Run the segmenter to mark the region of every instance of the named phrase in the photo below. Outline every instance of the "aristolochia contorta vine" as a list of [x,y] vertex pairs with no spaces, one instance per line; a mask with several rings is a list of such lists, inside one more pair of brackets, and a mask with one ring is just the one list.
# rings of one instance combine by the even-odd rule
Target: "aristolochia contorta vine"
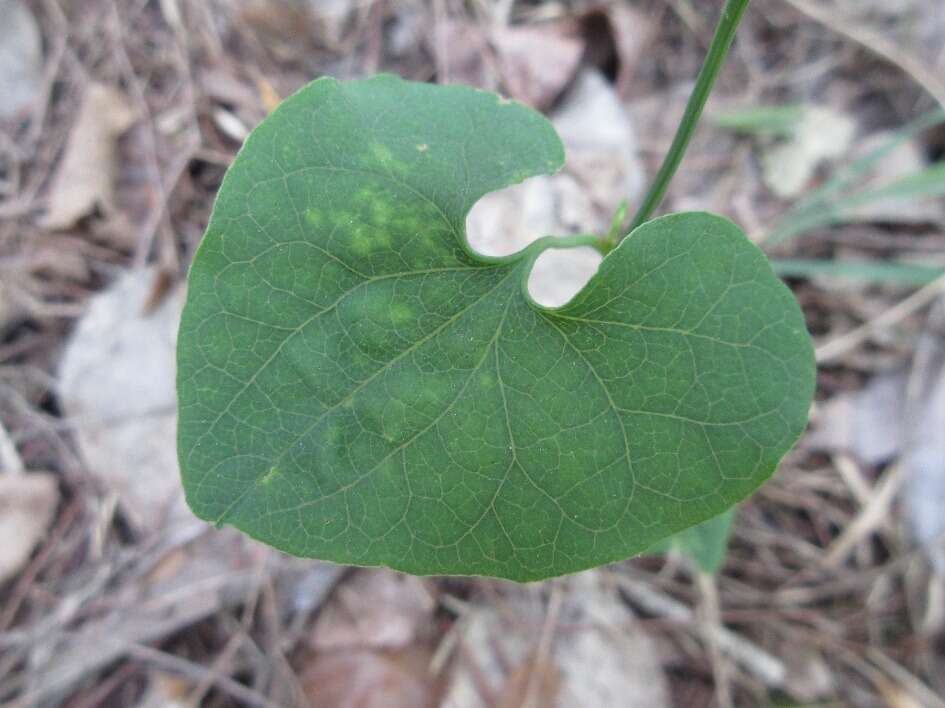
[[674,214],[642,224],[605,257],[596,275],[572,301],[559,309],[545,309],[529,299],[525,283],[536,256],[546,248],[580,245],[583,237],[544,238],[510,258],[488,258],[470,251],[465,238],[465,215],[483,194],[562,167],[563,147],[549,122],[525,106],[470,88],[433,86],[384,76],[358,81],[317,80],[287,100],[253,132],[224,180],[210,224],[193,264],[179,339],[179,451],[186,496],[196,515],[219,524],[231,524],[287,553],[361,565],[382,565],[417,574],[475,574],[534,581],[639,554],[659,540],[728,510],[766,480],[805,427],[814,383],[813,352],[800,309],[758,249],[729,220],[703,213]]

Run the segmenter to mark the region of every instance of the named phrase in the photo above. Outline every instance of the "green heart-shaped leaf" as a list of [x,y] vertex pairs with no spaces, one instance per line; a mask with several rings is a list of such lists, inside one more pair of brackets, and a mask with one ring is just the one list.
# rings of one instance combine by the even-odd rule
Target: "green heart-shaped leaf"
[[727,220],[703,213],[658,218],[636,230],[605,258],[593,279],[570,304],[550,311],[527,297],[526,276],[548,238],[507,259],[487,258],[471,252],[465,240],[465,214],[482,194],[561,167],[563,147],[548,121],[522,105],[470,88],[415,84],[387,76],[344,83],[322,78],[287,100],[253,132],[225,179],[207,233],[194,261],[179,338],[179,454],[188,502],[199,517],[232,525],[286,552],[344,563],[386,566],[417,574],[477,574],[533,581],[640,554],[660,539],[723,512],[766,480],[805,426],[814,380],[813,350],[797,303],[757,249]]

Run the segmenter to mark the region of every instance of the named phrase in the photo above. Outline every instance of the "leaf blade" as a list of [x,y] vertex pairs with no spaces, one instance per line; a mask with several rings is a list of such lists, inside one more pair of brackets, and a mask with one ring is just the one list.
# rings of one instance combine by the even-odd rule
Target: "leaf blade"
[[[561,166],[561,144],[550,125],[530,109],[471,89],[433,87],[386,77],[344,84],[320,80],[290,99],[254,132],[226,178],[206,236],[195,258],[179,342],[179,452],[187,500],[201,518],[230,524],[289,553],[360,565],[383,565],[418,574],[482,574],[531,581],[642,553],[654,541],[723,511],[764,481],[803,429],[813,383],[812,351],[799,309],[757,248],[729,221],[703,214],[673,215],[644,224],[612,251],[581,295],[557,311],[534,306],[524,288],[537,248],[500,259],[477,256],[465,244],[465,214],[481,194]],[[676,361],[682,374],[640,357],[640,345]],[[604,359],[595,336],[607,329]],[[753,346],[752,331],[763,332],[764,346]],[[723,414],[708,402],[712,395],[722,401]]]

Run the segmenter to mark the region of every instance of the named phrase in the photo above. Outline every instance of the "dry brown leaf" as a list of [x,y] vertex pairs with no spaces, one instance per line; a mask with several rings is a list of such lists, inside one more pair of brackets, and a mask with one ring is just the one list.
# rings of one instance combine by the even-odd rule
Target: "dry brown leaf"
[[236,0],[242,21],[255,32],[268,39],[288,42],[298,38],[300,33],[304,35],[312,30],[312,19],[310,15],[307,0]]
[[438,680],[429,673],[431,654],[426,648],[411,647],[397,652],[376,652],[368,650],[349,650],[317,655],[301,673],[300,682],[312,708],[433,708],[437,703],[439,689]]
[[945,576],[945,522],[942,510],[945,505],[945,412],[945,347],[942,335],[945,330],[945,300],[940,299],[933,308],[928,330],[919,337],[915,364],[911,373],[903,371],[876,375],[862,391],[838,396],[822,407],[808,441],[810,448],[849,452],[865,465],[876,466],[901,457],[905,479],[904,495],[908,519],[916,537],[939,574]]
[[419,578],[380,569],[367,569],[358,571],[337,587],[329,602],[320,613],[310,641],[312,648],[320,650],[351,648],[400,648],[412,643],[428,627],[435,605],[435,599],[425,583]]
[[514,26],[499,29],[492,34],[491,40],[498,57],[504,86],[510,96],[539,109],[548,108],[570,83],[578,68],[584,48],[584,40],[561,23],[530,26]]
[[23,241],[16,256],[7,260],[0,259],[0,334],[21,319],[59,316],[67,310],[79,309],[71,305],[62,305],[61,301],[73,293],[66,293],[73,287],[71,282],[87,282],[90,276],[89,266],[83,247],[88,245],[79,239],[60,236],[54,238],[30,238]]
[[[581,706],[600,708],[623,708],[630,705],[663,708],[669,705],[668,691],[656,647],[647,634],[635,624],[631,611],[604,581],[602,571],[588,571],[567,578],[566,594],[560,613],[560,624],[569,628],[566,633],[562,628],[552,639],[547,658],[560,680],[556,688],[556,702],[534,704],[543,708]],[[504,612],[500,612],[495,603],[470,609],[462,620],[462,650],[458,655],[443,708],[485,708],[490,704],[482,689],[512,691],[523,679],[514,675],[533,656],[547,614],[543,604],[536,601],[536,587],[510,590],[503,598]],[[551,684],[551,670],[544,666],[539,683]]]
[[[622,199],[628,199],[632,204],[642,191],[646,175],[639,160],[639,144],[631,119],[625,110],[614,88],[598,70],[584,69],[578,75],[559,108],[553,113],[552,120],[566,147],[567,157],[567,170],[576,177],[582,189],[599,209],[600,215],[594,225],[604,229],[609,225],[613,212]],[[592,224],[585,223],[575,228],[586,229]]]
[[448,20],[439,24],[425,39],[436,57],[439,70],[445,73],[438,79],[449,83],[459,82],[492,89],[499,84],[508,95],[541,110],[549,109],[572,84],[582,64],[589,68],[605,66],[615,62],[618,68],[617,93],[625,92],[632,79],[633,71],[652,34],[652,25],[638,12],[617,4],[592,10],[576,18],[522,25],[499,26],[485,32],[479,24],[461,20]]
[[175,343],[184,290],[178,287],[150,311],[149,304],[160,275],[156,269],[127,272],[107,290],[94,297],[67,344],[59,369],[58,391],[64,413],[74,425],[80,451],[90,472],[119,495],[122,505],[134,525],[153,531],[166,522],[198,523],[184,503],[176,457]]
[[358,4],[349,0],[232,0],[238,7],[242,22],[272,44],[271,48],[281,53],[298,52],[299,39],[309,39],[332,48],[339,48],[358,8]]
[[257,107],[260,101],[259,97],[251,84],[236,76],[233,71],[224,66],[215,65],[207,67],[201,67],[197,75],[201,91],[215,103],[234,106],[241,111]]
[[631,85],[638,61],[654,36],[654,26],[649,17],[640,10],[623,3],[609,3],[592,9],[580,18],[587,45],[587,54],[586,61],[594,66],[603,67],[616,60],[617,72],[615,84],[617,93],[625,97]]
[[775,145],[766,150],[762,157],[764,182],[774,194],[783,199],[796,198],[804,192],[817,170],[825,162],[841,157],[851,146],[858,126],[851,117],[826,106],[810,105],[805,109],[801,120],[790,140]]
[[46,212],[39,223],[42,227],[52,230],[67,229],[97,208],[107,212],[113,207],[114,183],[117,166],[117,139],[135,122],[136,114],[123,94],[113,87],[93,83],[88,86],[49,192]]
[[31,473],[27,474],[7,474],[0,476],[0,540],[0,583],[4,582],[20,570],[45,534],[52,519],[59,500],[59,493],[56,477],[47,473]]
[[639,10],[626,4],[616,3],[608,6],[608,12],[615,41],[619,64],[616,80],[617,92],[624,97],[629,90],[635,74],[637,64],[649,46],[655,34],[653,22]]
[[[154,574],[147,572],[155,557],[142,551],[141,567],[122,567],[120,579],[108,583],[108,589],[90,591],[84,586],[74,587],[72,595],[64,597],[57,610],[70,619],[54,618],[44,631],[43,641],[30,646],[29,666],[33,689],[21,698],[21,706],[60,705],[75,684],[93,679],[99,672],[126,656],[131,648],[161,640],[218,613],[223,609],[243,604],[268,578],[260,569],[270,551],[229,528],[202,535],[199,528],[177,529],[163,537],[166,543],[183,551],[183,562]],[[74,625],[70,620],[79,611],[84,620]],[[89,581],[95,583],[101,575]]]
[[570,595],[562,611],[562,622],[572,626],[586,626],[586,630],[577,632],[558,645],[554,655],[562,674],[562,682],[559,706],[595,706],[602,708],[635,705],[659,708],[671,705],[658,649],[653,640],[636,622],[629,608],[622,602],[615,589],[607,584],[601,571],[576,575],[570,587]]
[[475,23],[449,19],[438,24],[423,36],[429,50],[436,58],[437,78],[440,83],[460,83],[490,89],[496,88],[497,79],[495,75],[494,56],[491,63],[487,59],[487,54],[490,50],[481,27]]
[[46,279],[63,279],[78,282],[88,282],[91,276],[86,242],[79,238],[66,235],[58,235],[54,238],[32,239],[24,245],[23,254],[31,272]]
[[908,377],[906,372],[879,373],[861,391],[840,394],[823,405],[816,417],[813,429],[806,442],[813,449],[851,453],[862,463],[871,466],[888,462],[897,456],[903,445],[904,429],[902,423],[905,400],[905,391]]

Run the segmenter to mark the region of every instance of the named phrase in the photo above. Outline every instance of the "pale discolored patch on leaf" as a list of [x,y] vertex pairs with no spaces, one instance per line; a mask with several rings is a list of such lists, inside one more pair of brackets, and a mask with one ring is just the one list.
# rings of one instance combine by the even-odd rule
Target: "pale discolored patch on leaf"
[[187,501],[200,517],[236,527],[289,553],[360,565],[383,565],[415,574],[479,574],[525,581],[572,572],[639,554],[658,540],[723,512],[765,481],[805,427],[814,381],[813,352],[798,305],[755,246],[728,220],[702,213],[672,215],[646,223],[607,256],[585,289],[561,309],[539,307],[527,296],[526,277],[547,239],[507,258],[487,258],[470,251],[465,238],[465,215],[481,195],[561,167],[565,155],[548,121],[522,105],[464,87],[439,87],[384,77],[344,83],[322,78],[288,99],[252,133],[224,182],[205,238],[194,260],[178,344],[179,452]]

